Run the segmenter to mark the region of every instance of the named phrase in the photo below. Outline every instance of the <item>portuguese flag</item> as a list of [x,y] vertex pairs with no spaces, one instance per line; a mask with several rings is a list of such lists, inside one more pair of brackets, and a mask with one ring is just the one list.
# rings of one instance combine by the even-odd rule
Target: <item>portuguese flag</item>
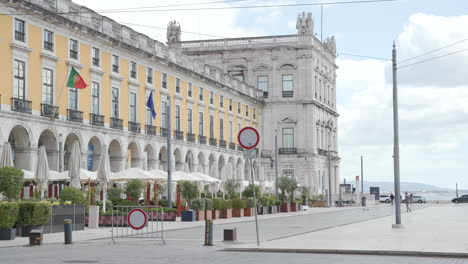
[[83,89],[87,87],[88,86],[85,82],[84,80],[75,69],[76,68],[72,67],[69,75],[67,83],[67,87],[72,88]]

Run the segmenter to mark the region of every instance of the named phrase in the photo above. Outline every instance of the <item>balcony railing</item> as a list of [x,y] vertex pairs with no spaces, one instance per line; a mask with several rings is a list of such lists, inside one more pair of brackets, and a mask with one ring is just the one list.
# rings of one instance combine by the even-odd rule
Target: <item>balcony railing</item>
[[162,88],[168,89],[167,88],[167,82],[164,82],[163,80],[162,84]]
[[59,108],[60,107],[47,104],[41,104],[41,116],[50,117],[54,117],[52,118],[58,119],[59,117]]
[[187,141],[191,142],[195,142],[195,135],[191,133],[187,133]]
[[192,97],[192,90],[189,90],[188,92],[188,96],[191,97]]
[[153,78],[151,77],[147,77],[147,83],[152,84],[153,82]]
[[293,97],[293,91],[283,91],[282,94],[283,99],[284,98],[289,97]]
[[49,51],[53,51],[54,47],[54,43],[50,42],[44,42],[44,49]]
[[279,148],[279,154],[297,154],[297,148]]
[[112,71],[115,73],[119,73],[119,66],[117,65],[112,65]]
[[209,144],[212,146],[217,146],[217,139],[214,138],[210,138],[209,140]]
[[148,135],[156,135],[156,127],[151,125],[146,125],[145,128],[145,133]]
[[97,67],[99,67],[100,63],[100,59],[96,58],[92,58],[92,64]]
[[128,130],[132,132],[139,133],[140,133],[141,129],[140,126],[141,124],[137,122],[135,122],[129,121],[128,124]]
[[236,149],[236,144],[231,142],[229,144],[229,149],[234,150]]
[[78,52],[75,50],[71,50],[69,51],[70,53],[70,58],[74,59],[78,59]]
[[16,31],[15,32],[15,39],[18,41],[25,42],[25,34],[24,32]]
[[239,151],[243,151],[244,149],[239,143],[237,146],[237,150]]
[[160,130],[160,135],[164,137],[168,136],[167,135],[167,128],[165,128],[161,127]]
[[206,138],[207,140],[206,136],[200,135],[198,136],[199,140],[199,143],[202,144],[206,144],[207,141]]
[[123,120],[118,118],[111,117],[110,120],[110,127],[116,129],[121,129],[122,131],[123,127]]
[[322,149],[318,148],[317,151],[318,155],[325,156],[326,156],[328,157],[329,153],[331,157],[337,157],[338,155],[339,154],[335,151],[329,151]]
[[183,140],[184,138],[184,132],[176,130],[174,130],[174,138],[178,140]]
[[224,148],[228,147],[227,146],[227,142],[224,140],[219,140],[219,147]]
[[136,71],[131,71],[130,74],[131,78],[134,78],[135,80],[136,76]]
[[31,114],[32,113],[31,104],[32,104],[31,101],[26,100],[17,98],[11,98],[11,110],[17,112],[27,113]]
[[67,120],[70,121],[74,122],[78,122],[82,123],[83,121],[83,113],[84,112],[71,109],[67,109]]
[[104,116],[96,114],[90,113],[90,123],[93,125],[100,126],[104,126]]

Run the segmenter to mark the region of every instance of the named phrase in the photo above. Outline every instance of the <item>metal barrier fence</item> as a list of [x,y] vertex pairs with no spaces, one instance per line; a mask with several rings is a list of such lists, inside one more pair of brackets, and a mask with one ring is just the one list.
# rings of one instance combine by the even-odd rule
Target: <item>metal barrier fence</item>
[[165,245],[164,234],[164,229],[163,225],[164,219],[164,212],[162,207],[158,206],[114,206],[112,212],[111,218],[112,234],[112,239],[115,245],[117,239],[121,238],[130,239],[152,239],[161,240]]
[[74,205],[51,205],[51,213],[49,223],[45,225],[43,229],[44,233],[55,233],[64,231],[64,226],[63,224],[65,219],[72,219],[72,225],[73,231],[84,230],[85,224],[85,206],[80,204]]

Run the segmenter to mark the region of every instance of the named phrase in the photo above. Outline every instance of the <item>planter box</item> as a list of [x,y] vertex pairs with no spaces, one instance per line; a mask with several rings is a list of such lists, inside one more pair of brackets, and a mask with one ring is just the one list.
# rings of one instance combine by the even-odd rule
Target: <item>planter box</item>
[[269,212],[270,214],[274,214],[278,213],[278,206],[270,206],[269,208]]
[[205,211],[195,211],[196,219],[196,221],[204,221],[205,219],[204,220]]
[[212,214],[213,214],[213,210],[205,210],[204,212],[204,216],[205,220],[211,220],[213,219]]
[[196,217],[195,219],[195,211],[182,211],[181,220],[182,221],[195,221]]
[[212,210],[212,219],[215,220],[219,219],[220,217],[221,211],[219,210]]
[[247,217],[255,216],[254,215],[254,209],[252,208],[244,208],[244,210],[243,215]]
[[308,205],[310,207],[327,207],[327,202],[325,201],[311,201],[313,202],[309,202]]
[[0,240],[15,240],[16,236],[16,229],[14,228],[10,228],[12,229],[0,229]]
[[223,219],[227,219],[232,218],[232,209],[224,209],[222,210],[221,211],[221,218]]
[[297,212],[298,210],[298,203],[290,203],[290,211],[293,212]]
[[282,213],[286,212],[286,213],[291,211],[290,204],[288,203],[284,203],[281,205],[281,208],[280,212]]
[[43,226],[32,226],[26,227],[22,226],[21,231],[21,236],[24,237],[29,237],[29,232],[30,234],[31,230],[35,229],[39,229],[43,230]]
[[262,212],[263,215],[268,214],[270,214],[270,207],[266,206],[262,207],[261,206]]
[[72,230],[75,231],[80,230],[84,230],[85,224],[85,209],[84,205],[77,204],[75,205],[52,205],[52,211],[51,218],[47,224],[43,228],[44,233],[51,233],[64,232],[64,219],[72,219]]
[[161,212],[148,212],[148,217],[149,221],[176,221],[177,213],[178,212],[164,212],[164,214]]
[[243,217],[244,215],[244,208],[233,208],[232,211],[232,217]]

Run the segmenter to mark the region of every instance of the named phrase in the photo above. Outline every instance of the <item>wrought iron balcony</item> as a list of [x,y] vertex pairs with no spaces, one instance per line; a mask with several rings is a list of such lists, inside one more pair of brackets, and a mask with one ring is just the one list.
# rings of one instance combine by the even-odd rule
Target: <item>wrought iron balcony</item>
[[156,127],[151,125],[146,125],[145,128],[145,133],[148,135],[156,135]]
[[16,31],[15,32],[15,39],[18,41],[25,42],[25,34],[24,32]]
[[95,67],[99,67],[100,63],[100,59],[96,58],[92,58],[92,65],[97,66]]
[[198,136],[199,140],[199,143],[202,144],[206,144],[207,141],[206,138],[207,140],[206,136],[200,135]]
[[104,126],[104,116],[96,114],[90,113],[90,123],[93,125],[100,126]]
[[47,104],[41,104],[41,116],[50,117],[54,117],[52,118],[58,119],[59,117],[59,108],[60,107]]
[[11,98],[11,110],[17,112],[27,113],[31,114],[32,113],[31,104],[32,104],[31,101],[26,100],[17,98]]
[[187,141],[191,142],[195,142],[195,135],[191,133],[187,133]]
[[53,51],[54,47],[54,43],[50,42],[44,42],[44,49],[49,51]]
[[283,91],[282,94],[283,99],[284,98],[289,97],[293,97],[293,91]]
[[209,144],[212,146],[217,146],[217,139],[214,138],[210,138],[209,140]]
[[139,133],[141,132],[140,123],[136,122],[129,121],[128,124],[128,130],[132,132]]
[[70,58],[74,59],[78,59],[78,52],[75,50],[71,50],[69,51],[70,53]]
[[236,144],[232,142],[230,142],[229,145],[229,149],[234,150],[236,149]]
[[227,142],[224,140],[219,140],[219,147],[224,148],[228,147],[227,146]]
[[71,109],[67,109],[67,120],[70,121],[74,122],[78,122],[82,123],[83,121],[83,113],[84,112]]
[[297,148],[279,148],[279,154],[297,154]]
[[119,73],[119,65],[112,65],[112,71],[115,73]]
[[176,130],[174,130],[174,138],[178,140],[183,140],[184,138],[184,132]]
[[130,74],[131,78],[134,78],[135,80],[136,76],[136,71],[131,71]]
[[263,98],[268,98],[269,93],[267,91],[263,91]]
[[123,120],[118,118],[111,117],[110,120],[110,127],[116,129],[121,129],[122,131],[123,127]]
[[167,135],[167,128],[160,127],[160,135],[164,137],[168,136]]
[[237,150],[239,151],[243,151],[244,149],[239,143],[237,146]]

